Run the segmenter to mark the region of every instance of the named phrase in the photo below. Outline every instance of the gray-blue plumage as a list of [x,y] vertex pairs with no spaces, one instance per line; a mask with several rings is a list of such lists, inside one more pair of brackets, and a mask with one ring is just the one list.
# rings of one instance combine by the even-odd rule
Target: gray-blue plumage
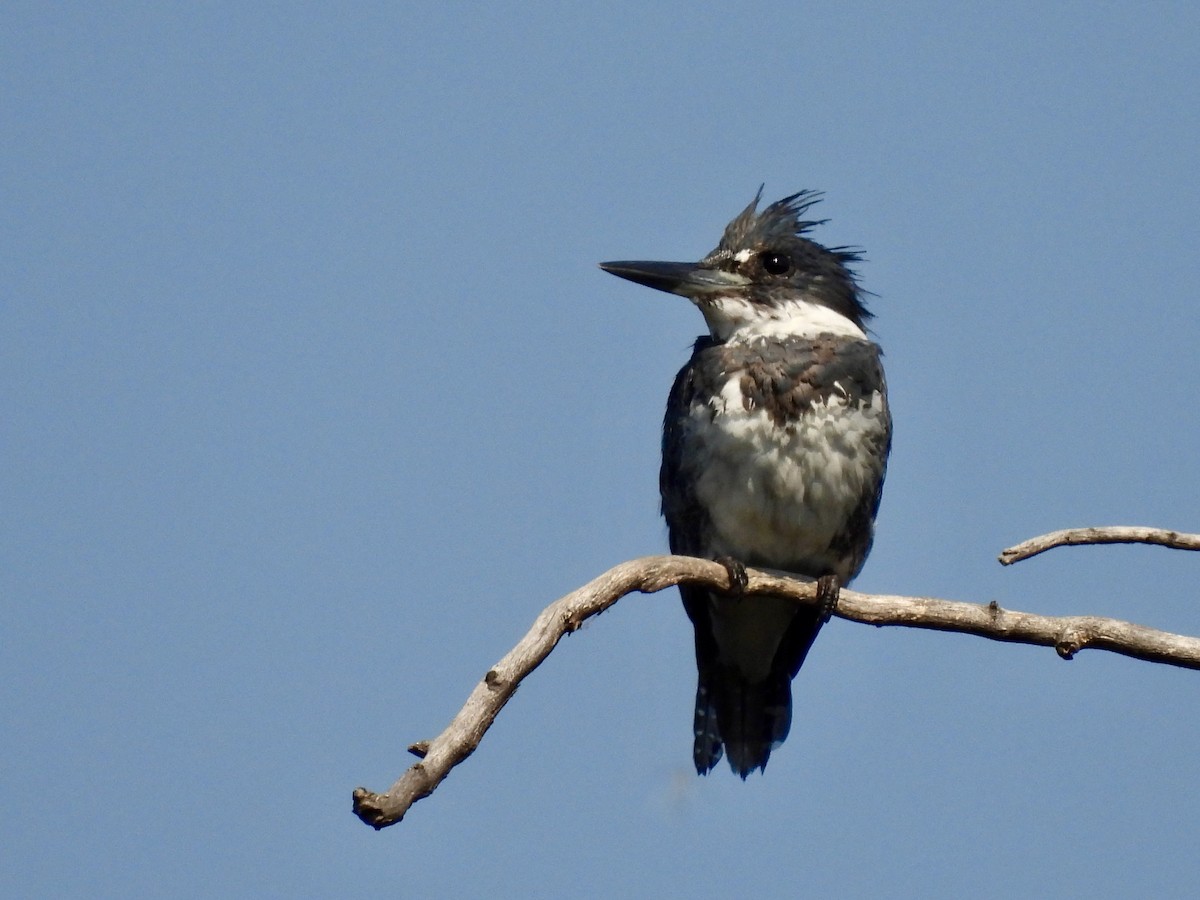
[[[857,575],[870,549],[892,435],[880,349],[865,336],[864,323],[869,316],[849,266],[858,256],[842,248],[827,249],[803,236],[816,223],[799,218],[817,196],[801,192],[757,211],[758,198],[728,225],[720,245],[698,264],[626,262],[601,264],[608,272],[690,298],[704,314],[710,334],[697,340],[692,356],[675,379],[665,416],[660,491],[672,552],[786,571],[843,585]],[[765,766],[771,751],[788,735],[791,719],[791,684],[822,624],[821,612],[782,599],[723,594],[681,585],[684,606],[694,626],[699,679],[695,716],[694,762],[699,773],[709,772],[725,752],[734,771],[743,776]]]

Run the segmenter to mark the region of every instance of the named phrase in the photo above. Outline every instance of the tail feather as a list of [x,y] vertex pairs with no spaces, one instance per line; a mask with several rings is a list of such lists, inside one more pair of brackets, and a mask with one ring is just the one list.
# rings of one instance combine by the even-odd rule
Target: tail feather
[[711,694],[702,677],[697,689],[694,717],[694,739],[693,756],[696,769],[699,774],[707,774],[719,763],[723,755],[723,746],[715,702],[711,698]]
[[796,675],[821,627],[822,621],[817,610],[797,609],[785,626],[769,664],[749,674],[742,665],[724,661],[715,636],[707,595],[693,588],[682,586],[685,606],[695,626],[696,657],[699,676],[694,716],[693,760],[698,774],[707,774],[726,756],[733,771],[744,779],[755,769],[764,769],[773,750],[782,744],[790,730],[792,715],[791,680]]
[[744,779],[755,769],[765,769],[771,752],[783,742],[790,730],[791,718],[790,672],[776,672],[762,682],[749,682],[736,671],[721,667],[706,684],[702,677],[696,694],[694,760],[698,773],[705,774],[719,762],[725,752],[732,770]]

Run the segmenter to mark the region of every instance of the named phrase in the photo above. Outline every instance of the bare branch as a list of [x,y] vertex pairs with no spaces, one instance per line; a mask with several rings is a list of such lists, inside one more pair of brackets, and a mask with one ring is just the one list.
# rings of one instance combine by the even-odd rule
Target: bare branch
[[[413,803],[431,794],[452,769],[471,754],[521,681],[549,655],[563,635],[576,631],[585,620],[609,608],[624,595],[636,591],[652,593],[680,583],[699,584],[719,590],[730,589],[728,569],[715,562],[688,557],[656,556],[625,562],[546,607],[520,642],[484,676],[445,731],[432,740],[415,743],[410,750],[420,757],[385,793],[377,794],[360,787],[353,792],[354,812],[366,823],[380,829],[399,822]],[[1066,660],[1084,648],[1103,649],[1149,661],[1200,670],[1200,638],[1177,635],[1125,622],[1092,616],[1050,617],[1002,609],[994,603],[983,605],[927,598],[862,594],[842,589],[835,616],[866,624],[904,626],[966,633],[1002,641],[1051,646]],[[747,568],[746,593],[787,597],[804,604],[816,603],[815,584]]]
[[1060,530],[1030,539],[1002,551],[998,560],[1005,566],[1037,555],[1055,547],[1085,544],[1142,543],[1159,545],[1175,549],[1200,550],[1200,535],[1183,533],[1157,528],[1133,526],[1108,526]]

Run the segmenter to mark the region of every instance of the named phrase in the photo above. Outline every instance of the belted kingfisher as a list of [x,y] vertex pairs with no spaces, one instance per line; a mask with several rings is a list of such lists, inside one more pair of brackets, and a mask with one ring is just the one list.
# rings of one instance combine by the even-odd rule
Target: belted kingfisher
[[[601,268],[620,277],[692,300],[704,317],[710,334],[698,338],[670,393],[664,423],[659,490],[672,553],[715,559],[727,566],[735,589],[728,594],[681,584],[683,604],[694,627],[698,673],[693,756],[697,773],[708,774],[726,751],[731,768],[744,779],[755,769],[764,769],[772,751],[784,741],[791,724],[791,684],[836,600],[837,591],[858,574],[871,547],[892,433],[880,347],[868,339],[864,323],[871,317],[850,266],[862,258],[852,248],[825,248],[805,236],[824,221],[801,218],[822,195],[803,190],[758,210],[761,188],[753,201],[727,225],[718,247],[697,263],[626,261],[601,263]],[[736,588],[745,584],[745,565],[780,570],[816,581],[823,606],[805,608],[783,598],[741,595]]]

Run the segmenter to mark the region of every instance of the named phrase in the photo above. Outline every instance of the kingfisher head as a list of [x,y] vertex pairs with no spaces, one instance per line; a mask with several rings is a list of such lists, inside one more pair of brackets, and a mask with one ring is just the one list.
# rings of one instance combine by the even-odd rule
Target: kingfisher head
[[871,317],[849,265],[861,259],[857,252],[845,247],[826,248],[805,236],[816,226],[827,220],[806,220],[803,215],[822,198],[820,192],[800,191],[758,210],[762,187],[751,203],[727,225],[718,247],[698,262],[619,261],[600,263],[601,269],[631,281],[688,298],[701,310],[713,338],[722,341],[773,335],[815,336],[824,332],[865,338],[865,321]]

